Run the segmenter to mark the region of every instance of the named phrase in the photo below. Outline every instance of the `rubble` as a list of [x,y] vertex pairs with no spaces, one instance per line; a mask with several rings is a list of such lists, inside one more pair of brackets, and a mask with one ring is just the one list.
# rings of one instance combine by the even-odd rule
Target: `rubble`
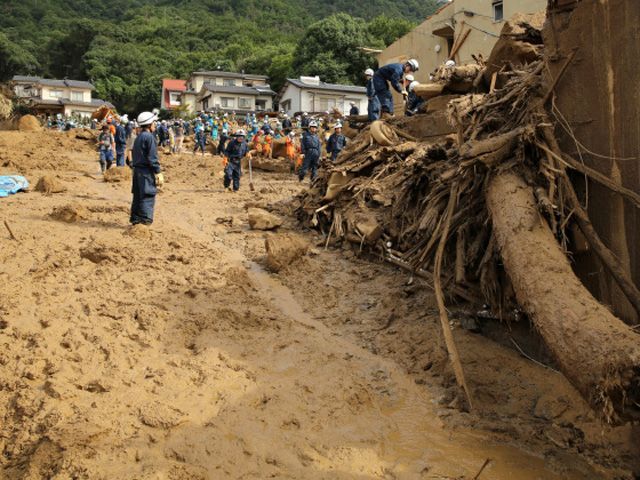
[[283,222],[281,218],[265,210],[258,208],[248,208],[248,219],[251,230],[272,230],[277,228],[282,225]]
[[[444,303],[445,290],[450,300],[457,297],[479,305],[487,303],[498,318],[517,308],[523,308],[547,344],[561,370],[596,411],[610,422],[640,418],[640,344],[638,335],[596,301],[572,271],[567,256],[572,240],[571,230],[576,225],[634,306],[640,311],[640,293],[592,227],[566,171],[574,168],[639,206],[636,196],[576,162],[559,149],[546,107],[558,78],[546,78],[539,31],[527,23],[513,39],[514,28],[507,25],[487,65],[443,66],[434,74],[434,84],[423,88],[426,96],[470,92],[454,98],[428,114],[374,123],[359,134],[332,165],[324,170],[312,188],[299,198],[298,219],[324,233],[328,243],[351,243],[358,249],[386,259],[421,276],[432,277],[447,346],[459,385],[464,389],[471,408],[473,393],[468,390],[451,333]],[[433,117],[446,117],[449,128],[420,133],[418,125],[429,125]],[[488,83],[475,81],[497,66]],[[517,48],[528,55],[511,55]]]

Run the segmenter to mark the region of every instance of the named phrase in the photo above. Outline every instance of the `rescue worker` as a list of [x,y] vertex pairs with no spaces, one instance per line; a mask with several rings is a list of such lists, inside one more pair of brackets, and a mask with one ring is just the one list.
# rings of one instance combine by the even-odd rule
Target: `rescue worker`
[[194,154],[200,149],[204,157],[204,153],[205,155],[206,138],[204,130],[204,126],[201,119],[197,118],[194,129],[195,134],[194,151],[193,149]]
[[247,154],[249,150],[245,138],[246,134],[244,130],[240,129],[235,134],[234,139],[230,141],[225,150],[225,155],[228,160],[228,162],[225,168],[223,185],[225,189],[231,190],[231,183],[233,186],[233,192],[237,192],[240,188],[241,166],[241,161]]
[[338,122],[334,127],[334,132],[329,138],[327,142],[327,148],[326,146],[327,153],[331,155],[331,161],[334,162],[339,154],[344,148],[346,145],[346,137],[342,133],[342,125]]
[[301,128],[306,130],[309,126],[310,122],[310,118],[308,116],[307,112],[304,112],[302,116],[301,123]]
[[290,135],[288,134],[291,133],[293,127],[288,115],[285,112],[284,116],[284,120],[282,122],[282,127],[286,135]]
[[115,142],[116,166],[121,167],[125,167],[125,152],[127,140],[127,136],[125,128],[121,124],[117,119],[115,125],[116,131],[114,140]]
[[306,175],[307,170],[310,170],[311,180],[315,180],[317,173],[321,151],[321,142],[317,135],[318,125],[316,121],[312,119],[309,123],[308,129],[304,134],[301,141],[301,151],[303,155],[303,163],[298,173],[299,181],[302,182]]
[[359,115],[359,109],[356,105],[355,102],[350,102],[350,106],[351,106],[349,113],[349,115],[351,115],[355,116]]
[[130,224],[152,225],[154,214],[155,198],[158,187],[163,185],[164,179],[158,159],[155,133],[157,116],[151,112],[142,112],[136,120],[141,130],[134,143],[132,154],[133,180],[132,188],[133,198],[131,207]]
[[381,109],[381,113],[387,113],[392,115],[394,110],[392,93],[389,88],[389,83],[399,93],[400,93],[406,98],[409,94],[403,87],[401,83],[403,75],[419,71],[419,62],[413,58],[404,63],[394,63],[386,65],[380,68],[374,73],[373,80],[373,85],[375,90],[375,94],[380,104]]
[[373,81],[374,71],[369,67],[365,72],[365,76],[367,80],[366,87],[366,93],[368,100],[368,120],[372,122],[379,119],[380,113],[380,105],[378,100],[375,94],[375,89],[373,85]]
[[104,173],[107,169],[111,168],[114,159],[115,145],[114,136],[111,134],[109,125],[105,124],[102,128],[102,133],[98,136],[99,152],[99,160],[102,173]]
[[226,149],[226,145],[229,139],[228,132],[226,128],[222,130],[222,135],[221,133],[217,151],[218,155],[224,155]]
[[426,100],[416,95],[415,88],[420,83],[417,81],[413,81],[409,84],[408,91],[408,98],[406,103],[406,107],[405,116],[412,116],[416,114],[419,110],[426,102]]
[[175,140],[174,153],[181,153],[184,136],[184,130],[183,123],[180,119],[174,123]]

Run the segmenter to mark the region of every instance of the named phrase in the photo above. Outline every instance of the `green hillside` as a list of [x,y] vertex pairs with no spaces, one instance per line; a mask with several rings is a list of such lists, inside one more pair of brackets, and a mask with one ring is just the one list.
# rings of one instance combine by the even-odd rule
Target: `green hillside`
[[9,79],[15,73],[91,80],[97,86],[97,96],[112,100],[121,110],[134,111],[159,105],[160,79],[164,77],[183,78],[195,69],[224,69],[268,74],[276,91],[288,75],[320,75],[324,81],[353,83],[360,81],[362,69],[374,65],[375,59],[356,50],[358,46],[383,47],[405,33],[434,10],[435,0],[370,0],[366,3],[338,0],[113,0],[107,2],[91,2],[79,0],[4,0],[0,6],[0,81]]

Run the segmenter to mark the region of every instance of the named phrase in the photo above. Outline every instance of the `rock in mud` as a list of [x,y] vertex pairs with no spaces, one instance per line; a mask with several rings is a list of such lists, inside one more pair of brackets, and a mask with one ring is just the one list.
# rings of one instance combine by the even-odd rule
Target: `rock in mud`
[[248,212],[250,228],[254,230],[272,230],[277,228],[282,225],[283,222],[281,218],[265,210],[257,208],[249,208]]
[[104,182],[116,183],[121,182],[130,181],[132,177],[131,169],[126,167],[114,167],[107,170],[104,174]]
[[299,236],[294,234],[280,234],[271,236],[265,240],[265,246],[267,254],[266,261],[266,268],[272,272],[276,273],[305,255],[309,249],[309,245],[306,240]]
[[137,224],[129,227],[123,232],[123,235],[135,238],[144,240],[148,240],[152,238],[152,233],[149,227],[145,225],[141,224]]
[[67,191],[67,187],[54,177],[50,175],[46,175],[41,177],[35,187],[36,191],[41,192],[47,195],[55,193],[62,193]]
[[173,409],[165,405],[158,402],[154,402],[142,406],[139,411],[139,420],[145,425],[155,428],[168,429],[179,424],[183,415],[179,410]]
[[52,219],[68,223],[75,223],[89,218],[90,214],[89,210],[81,204],[69,204],[63,206],[54,208],[50,215],[49,215]]

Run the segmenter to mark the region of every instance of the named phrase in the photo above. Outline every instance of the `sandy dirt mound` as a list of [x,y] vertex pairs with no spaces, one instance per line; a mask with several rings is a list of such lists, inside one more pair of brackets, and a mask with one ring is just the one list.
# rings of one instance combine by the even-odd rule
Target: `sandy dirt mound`
[[112,183],[127,182],[131,181],[132,176],[132,172],[130,168],[126,167],[113,167],[104,172],[104,181],[107,182]]
[[6,96],[4,91],[0,88],[0,120],[8,119],[11,114],[13,109],[11,100]]
[[75,223],[88,219],[90,215],[90,211],[83,205],[78,203],[73,203],[54,208],[52,212],[49,215],[51,219],[67,223]]
[[42,130],[42,126],[36,117],[32,115],[24,115],[19,119],[18,124],[18,129],[21,131],[38,131]]
[[35,190],[43,193],[47,195],[58,193],[67,192],[67,187],[61,182],[53,176],[49,175],[45,175],[39,179],[36,185]]

